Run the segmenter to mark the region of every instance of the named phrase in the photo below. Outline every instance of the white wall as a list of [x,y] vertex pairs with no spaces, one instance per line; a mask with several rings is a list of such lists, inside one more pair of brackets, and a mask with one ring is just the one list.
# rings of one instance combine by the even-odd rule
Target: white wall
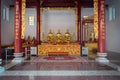
[[[13,26],[14,19],[13,15],[15,14],[13,14],[14,10],[8,6],[13,3],[10,1],[12,0],[1,0],[1,6],[2,4],[1,8],[2,6],[1,11],[1,16],[2,14],[1,19],[1,44],[3,45],[12,44],[14,39],[13,40],[14,36],[14,24]],[[10,14],[9,19],[10,20],[4,20],[3,17],[3,9],[5,8],[9,8],[9,16]]]
[[[108,8],[107,8],[106,13],[107,17],[106,15],[106,42],[107,46],[106,46],[108,51],[111,51],[120,53],[120,34],[119,36],[120,32],[120,7],[119,9],[120,5],[120,0],[107,0]],[[108,7],[109,8],[109,7],[113,7],[117,10],[115,10],[116,12],[116,16],[115,20],[113,20],[109,21],[109,16],[108,18],[109,14]]]
[[[1,19],[1,44],[3,45],[7,45],[15,43],[14,42],[14,8],[13,7],[9,7],[10,4],[12,4],[12,2],[10,2],[7,0],[2,0],[2,10],[1,11],[3,16],[3,9],[4,7],[8,7],[9,9],[9,20],[4,20],[2,16]],[[26,11],[26,26],[25,37],[26,39],[29,35],[30,36],[32,40],[33,37],[36,37],[36,9],[34,8],[27,8]],[[35,18],[35,24],[32,26],[31,27],[28,23],[28,17],[30,16],[34,16]]]
[[82,8],[81,11],[81,17],[86,16],[93,16],[93,8]]
[[[36,38],[36,26],[37,20],[36,22],[37,18],[36,20],[37,17],[36,16],[37,12],[36,14],[36,9],[34,8],[26,8],[26,27],[25,34],[25,38],[26,40],[29,35],[31,39],[34,37]],[[30,26],[32,25],[29,25],[29,21],[27,20],[29,20],[29,16],[34,16],[34,25]]]
[[[46,39],[47,37],[47,36],[50,30],[51,29],[54,34],[55,34],[55,36],[58,31],[59,29],[63,35],[64,35],[67,29],[68,29],[71,35],[75,33],[77,35],[76,29],[77,31],[76,26],[77,28],[76,23],[76,17],[75,10],[46,10],[48,11],[44,10],[42,13],[42,21],[41,19],[42,23],[42,30],[40,31],[44,32],[45,36]],[[42,39],[42,36],[41,37]]]

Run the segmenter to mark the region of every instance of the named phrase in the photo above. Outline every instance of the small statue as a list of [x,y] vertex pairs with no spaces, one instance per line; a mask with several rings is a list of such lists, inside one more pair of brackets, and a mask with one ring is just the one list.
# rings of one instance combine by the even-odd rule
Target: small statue
[[90,36],[90,40],[94,41],[95,36],[94,31],[91,31]]
[[70,42],[70,37],[71,39],[70,34],[68,28],[65,34],[64,33],[64,38],[65,42]]
[[56,41],[57,43],[61,43],[62,41],[62,35],[59,29],[56,35]]
[[29,44],[30,44],[31,39],[29,35],[26,41],[27,46]]
[[31,44],[36,44],[36,40],[34,36],[31,42]]
[[47,37],[48,42],[53,42],[54,40],[54,36],[51,30],[50,30]]

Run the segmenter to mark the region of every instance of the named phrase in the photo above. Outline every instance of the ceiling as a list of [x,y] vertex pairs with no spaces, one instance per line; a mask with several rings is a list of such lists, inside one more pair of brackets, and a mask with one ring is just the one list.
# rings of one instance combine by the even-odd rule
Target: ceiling
[[82,7],[93,7],[93,0],[26,0],[27,2],[27,6],[31,7],[32,6],[36,6],[39,2],[40,1],[42,7],[75,7],[79,1],[79,3],[80,3]]

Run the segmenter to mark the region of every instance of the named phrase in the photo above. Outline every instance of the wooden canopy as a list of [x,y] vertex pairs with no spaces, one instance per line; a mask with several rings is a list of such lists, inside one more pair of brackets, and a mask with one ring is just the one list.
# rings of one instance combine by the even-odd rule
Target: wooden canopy
[[26,2],[28,8],[29,7],[35,7],[40,1],[40,6],[43,7],[74,7],[78,4],[76,3],[80,3],[82,7],[93,7],[93,0],[27,0],[27,4]]

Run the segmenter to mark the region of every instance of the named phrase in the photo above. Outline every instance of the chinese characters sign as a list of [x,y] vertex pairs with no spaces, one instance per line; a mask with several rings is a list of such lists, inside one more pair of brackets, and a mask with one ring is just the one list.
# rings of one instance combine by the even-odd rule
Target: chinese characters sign
[[20,23],[20,11],[19,13],[20,9],[19,6],[20,4],[18,0],[15,2],[15,7],[16,5],[15,10],[15,39],[19,39],[19,35]]
[[101,5],[100,10],[100,14],[101,20],[100,21],[101,33],[101,38],[104,39],[105,39],[105,8],[104,4],[105,4],[104,0],[101,0],[100,5]]

